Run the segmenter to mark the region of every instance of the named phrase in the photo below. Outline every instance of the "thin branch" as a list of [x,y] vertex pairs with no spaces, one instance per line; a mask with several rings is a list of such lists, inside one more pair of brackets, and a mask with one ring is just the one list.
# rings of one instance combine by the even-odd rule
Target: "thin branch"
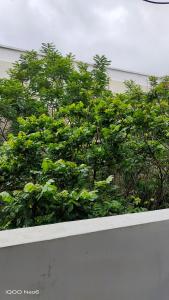
[[158,1],[144,0],[142,1],[147,2],[153,4],[169,4],[169,2],[167,1],[161,1],[163,2]]

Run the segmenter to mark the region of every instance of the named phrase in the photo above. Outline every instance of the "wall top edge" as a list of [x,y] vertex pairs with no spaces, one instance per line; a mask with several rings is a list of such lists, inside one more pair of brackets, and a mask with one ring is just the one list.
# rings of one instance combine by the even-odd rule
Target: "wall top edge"
[[25,52],[29,50],[19,48],[12,46],[0,44],[0,48],[7,49],[8,50],[12,50],[21,52]]
[[13,246],[33,243],[40,242],[57,239],[80,235],[88,234],[96,232],[116,229],[147,224],[164,221],[169,221],[169,209],[162,209],[164,210],[153,211],[122,215],[92,219],[76,221],[66,222],[32,227],[0,231],[0,248],[10,247]]

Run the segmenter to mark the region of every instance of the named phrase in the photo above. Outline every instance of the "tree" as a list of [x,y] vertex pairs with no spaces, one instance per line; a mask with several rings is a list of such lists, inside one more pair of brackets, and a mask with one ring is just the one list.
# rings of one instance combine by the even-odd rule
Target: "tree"
[[[30,98],[40,105],[37,109],[33,102],[31,107],[34,111],[29,112],[27,116],[17,113],[18,118],[15,132],[9,135],[6,142],[0,147],[0,202],[1,218],[0,225],[2,229],[37,225],[72,220],[96,217],[154,209],[169,207],[169,143],[168,138],[169,110],[168,97],[169,93],[168,78],[164,78],[160,83],[154,78],[150,79],[152,87],[149,92],[143,92],[140,87],[131,82],[126,82],[126,92],[121,94],[112,94],[108,87],[108,80],[106,69],[109,63],[105,57],[95,56],[94,61],[94,67],[91,71],[85,63],[75,64],[72,54],[64,57],[50,45],[43,45],[43,57],[39,56],[33,52],[28,53],[14,66],[8,84],[14,81],[23,89]],[[13,102],[17,102],[14,91]],[[40,107],[47,112],[42,114]],[[25,100],[23,92],[21,102]]]

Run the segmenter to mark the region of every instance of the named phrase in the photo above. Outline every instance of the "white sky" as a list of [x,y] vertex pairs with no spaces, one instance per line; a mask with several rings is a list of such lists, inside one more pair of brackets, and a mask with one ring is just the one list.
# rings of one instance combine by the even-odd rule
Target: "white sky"
[[105,54],[112,62],[112,67],[150,74],[161,75],[169,74],[169,5],[152,5],[140,0],[0,0],[0,44],[4,44],[26,49],[39,49],[42,42],[53,42],[58,50],[65,54],[71,52],[76,55],[76,58],[84,61],[91,62],[92,58],[95,54]]

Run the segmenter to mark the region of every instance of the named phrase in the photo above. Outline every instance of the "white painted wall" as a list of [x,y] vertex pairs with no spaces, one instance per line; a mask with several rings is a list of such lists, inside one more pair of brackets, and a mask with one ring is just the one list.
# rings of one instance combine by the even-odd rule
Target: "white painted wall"
[[110,88],[115,92],[122,92],[126,89],[125,88],[124,82],[128,80],[132,80],[136,83],[140,85],[145,91],[149,89],[149,84],[148,75],[138,74],[137,73],[120,70],[110,68],[109,67],[108,72],[110,79]]
[[[103,218],[71,222],[55,224],[23,229],[9,230],[0,232],[0,299],[4,300],[9,299],[16,300],[20,299],[63,300],[168,300],[169,290],[169,209],[165,210]],[[22,295],[9,295],[5,293],[9,290],[19,290]],[[32,295],[27,295],[28,291],[33,291],[38,294]]]
[[0,46],[0,60],[4,61],[11,62],[11,63],[19,59],[20,55],[25,52],[22,50],[17,49],[13,48],[9,48],[4,46]]
[[5,47],[0,45],[0,78],[7,77],[7,71],[11,68],[13,63],[18,60],[21,54],[25,52],[23,51],[18,49]]
[[[111,88],[113,92],[123,92],[125,89],[124,81],[129,80],[134,80],[136,83],[141,85],[144,90],[147,90],[149,85],[148,84],[148,75],[139,74],[131,72],[109,68],[108,73],[110,77],[110,90]],[[7,77],[7,73],[8,69],[12,66],[12,63],[19,59],[20,55],[25,52],[24,51],[19,49],[12,48],[0,45],[0,78]]]

